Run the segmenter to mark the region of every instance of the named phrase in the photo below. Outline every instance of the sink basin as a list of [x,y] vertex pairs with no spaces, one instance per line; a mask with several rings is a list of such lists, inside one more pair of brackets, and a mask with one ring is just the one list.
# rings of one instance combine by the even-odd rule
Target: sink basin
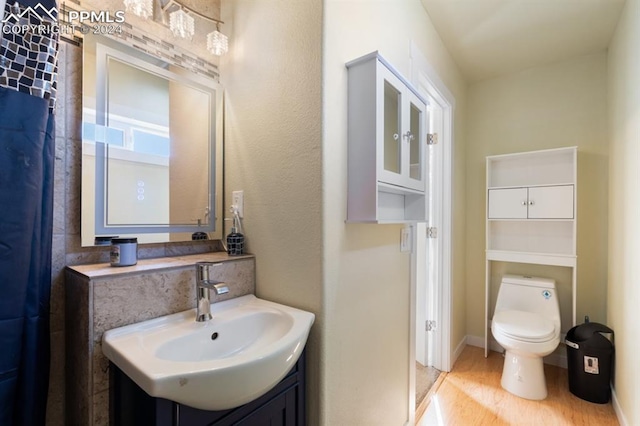
[[305,345],[310,328],[314,321],[314,314],[247,295],[211,305],[212,320],[205,322],[195,322],[195,309],[122,327],[105,332],[102,346],[103,354],[125,373],[149,395],[170,400],[203,410],[222,410],[237,407],[262,396],[283,379],[297,361]]

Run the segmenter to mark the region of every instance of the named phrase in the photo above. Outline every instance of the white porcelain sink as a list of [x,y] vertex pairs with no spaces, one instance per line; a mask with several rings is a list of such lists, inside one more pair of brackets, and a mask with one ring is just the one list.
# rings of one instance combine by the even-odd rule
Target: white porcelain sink
[[204,410],[222,410],[236,407],[260,397],[278,383],[296,363],[305,345],[310,328],[314,321],[314,314],[279,304],[260,299],[249,295],[211,305],[212,320],[205,322],[195,322],[195,309],[122,327],[105,332],[102,346],[104,355],[109,359],[151,396],[164,398]]

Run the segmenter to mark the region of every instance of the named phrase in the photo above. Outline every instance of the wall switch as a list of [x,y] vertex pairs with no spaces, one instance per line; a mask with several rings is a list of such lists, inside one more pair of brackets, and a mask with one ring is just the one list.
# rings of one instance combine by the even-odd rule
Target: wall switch
[[244,217],[244,201],[243,199],[244,195],[242,190],[238,191],[233,191],[232,194],[232,205],[236,206],[238,210],[239,217],[242,218]]
[[401,232],[400,251],[403,252],[411,252],[412,250],[412,238],[411,227],[407,226],[402,229]]

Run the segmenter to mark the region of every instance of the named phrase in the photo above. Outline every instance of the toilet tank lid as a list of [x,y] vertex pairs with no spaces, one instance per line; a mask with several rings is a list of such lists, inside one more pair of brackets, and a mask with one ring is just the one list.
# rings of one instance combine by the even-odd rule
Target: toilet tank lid
[[547,288],[555,288],[555,280],[546,278],[527,276],[505,274],[502,279],[502,283],[530,286],[536,287]]

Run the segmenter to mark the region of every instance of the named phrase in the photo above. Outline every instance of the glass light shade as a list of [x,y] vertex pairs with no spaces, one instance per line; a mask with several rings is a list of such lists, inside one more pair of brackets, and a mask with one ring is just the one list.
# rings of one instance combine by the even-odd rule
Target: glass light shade
[[208,34],[207,39],[207,49],[213,54],[218,56],[222,56],[228,52],[228,37],[218,31],[213,32]]
[[191,39],[195,33],[195,29],[194,18],[190,16],[185,12],[181,9],[170,13],[169,19],[169,25],[171,30],[175,36],[187,39]]
[[153,16],[153,0],[124,0],[124,4],[127,12],[131,12],[140,17],[147,19]]

